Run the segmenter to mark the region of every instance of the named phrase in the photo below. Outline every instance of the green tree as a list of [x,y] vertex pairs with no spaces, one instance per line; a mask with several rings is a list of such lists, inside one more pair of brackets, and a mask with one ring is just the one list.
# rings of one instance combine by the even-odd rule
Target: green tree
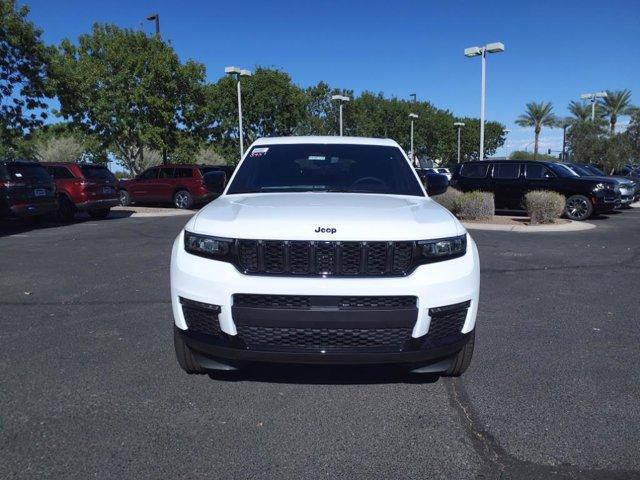
[[633,114],[630,124],[625,134],[628,138],[629,142],[630,154],[631,152],[632,161],[636,164],[640,163],[640,110],[636,110]]
[[135,31],[121,29],[115,26],[95,24],[90,34],[80,36],[76,45],[67,40],[63,41],[54,62],[54,82],[61,107],[60,114],[74,125],[100,139],[104,148],[110,148],[118,159],[133,173],[139,173],[144,163],[144,147],[161,152],[165,161],[172,155],[186,134],[198,134],[201,130],[198,124],[197,108],[194,103],[203,100],[205,70],[201,64],[190,61],[182,64],[169,44]]
[[615,133],[615,127],[619,116],[624,115],[631,115],[633,112],[635,107],[631,106],[631,91],[627,89],[614,91],[607,91],[607,97],[601,98],[599,103],[605,117],[609,119],[610,131],[611,135]]
[[534,127],[534,158],[537,158],[538,152],[540,132],[543,126],[550,127],[556,126],[557,121],[555,116],[553,113],[553,108],[551,102],[531,102],[526,105],[525,113],[516,119],[516,124],[525,127]]
[[27,6],[17,6],[15,0],[1,0],[0,5],[0,155],[10,156],[12,150],[24,153],[22,142],[23,137],[33,129],[41,125],[47,117],[47,107],[46,98],[50,96],[47,89],[48,67],[51,51],[41,40],[41,31],[28,21],[27,17],[29,10]]

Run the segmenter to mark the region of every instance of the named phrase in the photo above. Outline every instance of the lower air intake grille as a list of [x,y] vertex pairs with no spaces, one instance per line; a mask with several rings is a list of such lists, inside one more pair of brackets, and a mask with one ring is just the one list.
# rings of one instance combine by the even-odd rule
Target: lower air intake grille
[[293,328],[261,327],[238,325],[238,334],[249,349],[270,350],[280,350],[289,348],[314,350],[334,350],[359,348],[368,349],[375,349],[379,351],[400,351],[405,341],[410,340],[412,328],[366,329],[330,329],[308,328],[303,329]]
[[439,340],[447,337],[460,335],[465,322],[470,302],[466,301],[461,303],[447,306],[429,309],[429,313],[431,321],[427,335],[428,340]]

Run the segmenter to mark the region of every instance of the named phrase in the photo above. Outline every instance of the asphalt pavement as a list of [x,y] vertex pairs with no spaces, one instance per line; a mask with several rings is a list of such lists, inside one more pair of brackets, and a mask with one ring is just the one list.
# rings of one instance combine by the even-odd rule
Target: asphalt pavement
[[394,368],[256,367],[244,373],[227,376],[188,376],[179,369],[173,352],[168,270],[171,244],[187,218],[123,218],[101,221],[84,220],[68,226],[0,224],[0,479],[64,478],[69,479],[151,478],[280,479],[320,478],[521,479],[640,479],[640,287],[640,208],[594,220],[598,228],[584,232],[536,233],[473,231],[483,263],[475,358],[467,374],[456,380],[408,374]]

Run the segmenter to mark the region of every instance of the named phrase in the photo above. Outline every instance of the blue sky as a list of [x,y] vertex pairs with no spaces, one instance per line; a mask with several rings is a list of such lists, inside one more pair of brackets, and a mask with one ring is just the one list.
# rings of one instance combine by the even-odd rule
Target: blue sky
[[[209,1],[111,0],[107,1],[71,0],[31,0],[26,2],[31,8],[30,18],[43,29],[45,42],[57,43],[65,37],[72,39],[89,30],[93,22],[111,22],[123,27],[153,30],[153,24],[143,19],[150,13],[160,12],[162,37],[170,41],[183,59],[191,58],[206,64],[209,80],[220,77],[226,64],[252,68],[257,65],[277,67],[289,72],[296,83],[304,87],[325,79],[331,86],[355,89],[356,93],[367,90],[405,98],[411,93],[457,115],[479,116],[480,80],[480,59],[466,59],[461,52],[465,47],[500,41],[506,45],[506,52],[488,56],[487,79],[487,119],[503,122],[510,129],[508,149],[523,148],[534,139],[532,132],[515,125],[514,121],[529,101],[552,101],[557,115],[567,115],[566,105],[584,92],[628,88],[632,90],[634,104],[640,104],[640,0],[473,1],[446,0],[346,1]],[[543,130],[541,147],[559,150],[562,140],[562,130]]]

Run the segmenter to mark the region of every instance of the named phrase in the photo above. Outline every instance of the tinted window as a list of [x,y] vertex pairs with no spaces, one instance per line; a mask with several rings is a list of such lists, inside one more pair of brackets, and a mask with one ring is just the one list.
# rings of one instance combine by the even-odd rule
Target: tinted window
[[189,168],[175,168],[174,171],[174,176],[177,178],[189,178],[193,177],[193,169]]
[[74,177],[70,170],[68,168],[64,167],[47,167],[48,172],[52,175],[54,179],[73,179]]
[[463,164],[460,170],[460,175],[467,178],[485,178],[488,170],[489,164],[481,163],[475,164]]
[[105,166],[82,165],[80,168],[84,177],[88,179],[97,180],[115,181],[115,177]]
[[161,168],[160,170],[159,168],[159,173],[158,177],[161,178],[173,178],[174,176],[174,169],[172,168]]
[[526,164],[526,179],[542,179],[546,178],[544,174],[549,174],[551,173],[544,165],[540,164]]
[[152,169],[144,172],[140,175],[140,179],[143,180],[152,179],[157,178],[158,169]]
[[398,147],[379,145],[317,144],[281,144],[265,146],[254,147],[244,160],[228,190],[227,194],[266,192],[298,192],[321,191],[372,193],[423,196],[423,192],[411,166]]
[[493,178],[504,179],[515,179],[519,177],[520,164],[512,163],[495,163],[493,170]]
[[9,163],[6,166],[10,180],[22,180],[26,179],[31,180],[50,181],[51,179],[45,168],[37,164],[16,164]]

